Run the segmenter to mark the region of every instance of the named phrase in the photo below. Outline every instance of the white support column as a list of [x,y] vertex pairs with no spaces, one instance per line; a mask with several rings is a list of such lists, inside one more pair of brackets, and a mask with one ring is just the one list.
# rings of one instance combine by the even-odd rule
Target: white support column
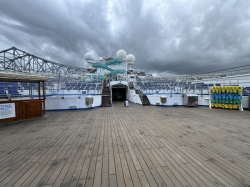
[[241,103],[239,107],[240,112],[241,111],[244,111],[242,104],[242,101],[243,97],[242,99],[243,91],[243,87],[241,85],[242,94],[241,92],[241,96],[242,100],[241,98]]
[[209,108],[212,109],[211,104],[211,88],[209,88]]
[[241,111],[244,111],[242,104],[242,102],[239,107],[240,112]]

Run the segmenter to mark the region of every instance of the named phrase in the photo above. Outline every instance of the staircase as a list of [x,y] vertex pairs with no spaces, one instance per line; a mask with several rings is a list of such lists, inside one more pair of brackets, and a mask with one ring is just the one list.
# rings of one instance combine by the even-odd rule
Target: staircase
[[136,92],[136,94],[138,94],[142,102],[142,104],[143,106],[150,105],[150,103],[145,93],[144,95],[140,90],[135,90]]
[[112,106],[111,101],[110,89],[109,86],[104,86],[102,92],[102,107],[111,107]]
[[143,95],[142,104],[143,106],[148,105],[150,105],[150,103],[146,95]]

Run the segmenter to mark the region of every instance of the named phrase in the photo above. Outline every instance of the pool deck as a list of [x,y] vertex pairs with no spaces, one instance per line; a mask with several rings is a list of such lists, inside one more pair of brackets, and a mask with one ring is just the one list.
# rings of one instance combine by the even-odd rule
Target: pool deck
[[177,107],[142,106],[130,103],[130,107],[124,107],[123,102],[115,102],[112,107],[81,110],[47,112],[45,117],[6,124],[0,124],[0,186],[44,186],[48,187],[55,186],[115,187],[120,186],[133,187],[162,186],[188,187],[219,186],[250,187],[250,111],[241,112],[232,110],[212,109],[205,107],[191,108]]

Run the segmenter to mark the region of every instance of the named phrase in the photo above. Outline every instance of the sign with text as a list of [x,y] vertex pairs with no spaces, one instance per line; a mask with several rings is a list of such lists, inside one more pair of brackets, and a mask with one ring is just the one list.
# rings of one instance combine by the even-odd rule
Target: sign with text
[[4,119],[9,118],[16,117],[15,108],[15,103],[7,103],[3,104],[0,104],[0,119]]

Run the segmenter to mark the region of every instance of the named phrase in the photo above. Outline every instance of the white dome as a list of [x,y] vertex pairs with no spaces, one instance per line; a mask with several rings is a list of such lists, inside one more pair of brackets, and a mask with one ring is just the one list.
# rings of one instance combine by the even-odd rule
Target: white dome
[[87,52],[85,55],[85,59],[89,64],[89,62],[93,62],[95,59],[94,55],[90,52]]
[[125,60],[125,59],[127,55],[126,51],[122,50],[118,50],[116,54],[116,58],[119,58]]
[[99,61],[103,61],[104,60],[103,57],[99,57]]
[[135,58],[133,54],[130,54],[126,56],[126,60],[127,64],[132,64],[130,65],[134,64]]

